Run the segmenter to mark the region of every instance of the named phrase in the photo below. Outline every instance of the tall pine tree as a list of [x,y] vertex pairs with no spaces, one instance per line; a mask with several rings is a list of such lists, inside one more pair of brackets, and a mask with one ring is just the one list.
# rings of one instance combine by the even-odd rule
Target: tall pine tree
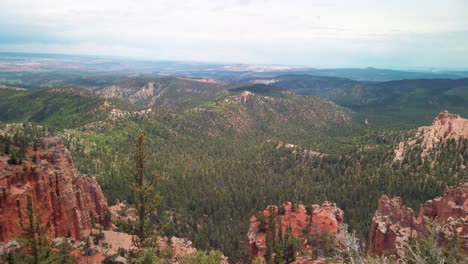
[[36,208],[33,204],[32,198],[28,195],[25,213],[27,223],[20,222],[19,226],[22,232],[21,238],[24,242],[25,246],[30,249],[31,258],[28,262],[35,264],[43,263],[41,262],[46,259],[48,254],[50,250],[49,242],[46,235],[47,231],[46,227],[40,223],[39,215]]
[[156,191],[156,184],[159,178],[154,174],[147,173],[146,161],[147,155],[145,145],[145,136],[143,132],[141,132],[137,135],[136,142],[135,151],[133,159],[134,163],[134,170],[129,178],[129,185],[131,192],[131,196],[135,206],[137,214],[137,219],[134,226],[134,236],[135,234],[134,244],[139,248],[155,246],[154,235],[154,226],[150,221],[151,215],[154,214],[157,207],[160,201],[160,196]]

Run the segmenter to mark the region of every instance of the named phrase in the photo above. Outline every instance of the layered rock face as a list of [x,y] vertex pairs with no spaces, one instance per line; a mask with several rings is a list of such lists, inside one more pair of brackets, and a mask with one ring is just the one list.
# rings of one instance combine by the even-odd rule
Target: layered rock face
[[415,214],[413,210],[404,206],[400,197],[396,197],[391,199],[385,195],[379,199],[378,208],[373,217],[370,231],[369,244],[369,254],[386,255],[393,258],[397,258],[403,254],[405,243],[409,242],[409,238],[415,236],[419,232],[414,228],[419,228],[420,224],[416,223]]
[[[263,211],[259,212],[259,215],[251,217],[249,229],[247,236],[251,254],[256,258],[263,257],[266,249],[266,231],[262,229],[261,225],[269,226],[269,216],[273,213],[278,217],[276,220],[276,233],[277,235],[281,224],[283,234],[286,234],[286,229],[290,226],[293,237],[300,238],[303,252],[312,252],[313,248],[309,244],[307,240],[308,236],[324,234],[338,234],[345,231],[341,229],[344,212],[333,203],[325,202],[320,206],[315,204],[311,206],[312,212],[308,214],[305,206],[301,204],[295,206],[290,203],[284,204],[284,213],[280,212],[278,206],[269,206]],[[305,230],[308,230],[309,234],[305,234]],[[261,216],[263,220],[259,219]],[[267,221],[264,223],[260,222]]]
[[41,140],[44,147],[35,151],[28,149],[27,156],[37,155],[37,163],[28,160],[23,161],[23,165],[10,165],[5,162],[8,157],[0,157],[0,241],[7,241],[21,235],[18,223],[24,223],[27,227],[27,221],[25,213],[28,197],[31,197],[34,206],[37,210],[41,224],[47,225],[49,237],[70,236],[80,240],[82,230],[91,228],[93,222],[103,225],[110,225],[110,220],[105,216],[108,211],[107,202],[96,179],[89,175],[78,175],[69,152],[60,140],[55,138],[46,138]]
[[451,114],[447,111],[442,111],[434,120],[431,126],[420,127],[418,130],[423,133],[424,137],[424,144],[428,145],[449,139],[457,139],[460,137],[468,138],[468,119],[465,119],[455,114]]
[[423,126],[418,128],[418,133],[415,139],[404,142],[400,142],[395,151],[395,160],[402,161],[408,149],[411,149],[414,145],[418,145],[422,150],[422,156],[425,157],[441,142],[445,142],[451,139],[456,140],[463,138],[468,138],[468,119],[465,119],[455,114],[451,114],[447,111],[442,111],[434,120],[431,126]]
[[447,188],[442,197],[438,197],[432,200],[427,201],[420,210],[418,218],[419,222],[425,225],[433,221],[434,220],[440,223],[444,224],[443,229],[443,236],[440,242],[443,246],[447,244],[447,239],[456,233],[463,241],[463,247],[464,253],[468,255],[468,182],[467,182],[457,187]]
[[446,244],[448,238],[452,237],[455,233],[462,239],[464,252],[468,255],[468,182],[457,187],[447,188],[443,196],[427,201],[421,208],[418,216],[416,217],[414,211],[410,208],[405,207],[399,197],[391,199],[385,195],[381,197],[378,204],[378,208],[373,217],[370,231],[369,244],[369,254],[385,255],[393,259],[398,259],[404,256],[404,247],[411,237],[425,236],[426,226],[435,221],[443,226],[440,242],[442,247]]

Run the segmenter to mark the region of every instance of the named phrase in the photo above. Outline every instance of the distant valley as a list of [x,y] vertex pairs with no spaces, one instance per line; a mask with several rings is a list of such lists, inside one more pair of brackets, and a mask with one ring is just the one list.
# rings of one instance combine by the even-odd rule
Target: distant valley
[[[89,187],[54,183],[58,177],[35,183],[35,175],[47,170],[61,172],[59,164],[66,164],[67,181],[81,183],[80,173],[94,175],[89,181],[97,197],[105,197],[107,203],[81,195],[72,206],[80,217],[71,235],[81,239],[79,229],[89,228],[91,219],[97,224],[110,229],[107,218],[112,218],[113,230],[104,230],[109,237],[131,231],[126,221],[134,216],[132,194],[128,179],[134,164],[135,136],[144,133],[147,153],[145,161],[148,170],[158,176],[157,191],[162,197],[152,222],[161,237],[158,243],[163,247],[183,247],[192,252],[192,246],[203,251],[220,250],[230,263],[246,263],[254,258],[268,258],[267,235],[271,244],[272,232],[288,232],[287,228],[268,228],[268,223],[294,217],[299,219],[289,232],[303,243],[297,252],[298,259],[310,260],[315,253],[319,259],[327,255],[325,237],[308,237],[324,233],[312,230],[325,226],[319,220],[330,222],[332,233],[342,230],[355,236],[364,251],[401,257],[401,248],[387,241],[392,238],[405,240],[409,237],[390,229],[384,233],[380,227],[389,206],[396,212],[408,213],[408,219],[392,219],[392,227],[405,229],[408,222],[414,221],[418,234],[422,233],[420,220],[392,196],[399,196],[411,210],[419,210],[426,201],[442,195],[448,186],[451,196],[464,200],[464,183],[468,180],[467,161],[468,80],[464,72],[411,72],[375,69],[312,69],[238,65],[195,65],[183,63],[123,61],[109,58],[56,57],[45,59],[49,55],[0,54],[0,174],[4,186],[15,176],[24,195],[18,198],[25,205],[28,200],[26,194],[50,186],[81,190]],[[56,187],[47,206],[47,214],[59,219],[73,217],[54,210],[53,203],[62,191]],[[84,217],[81,198],[97,208]],[[62,236],[67,233],[60,221],[53,224],[54,232]],[[462,205],[456,203],[450,216],[459,221]],[[19,232],[10,224],[4,236],[10,238]],[[117,253],[98,243],[96,251]],[[275,245],[292,246],[290,240]],[[305,229],[307,221],[317,227]],[[287,250],[276,250],[277,254],[289,254]],[[424,216],[437,218],[425,210]],[[168,242],[174,236],[175,245]]]

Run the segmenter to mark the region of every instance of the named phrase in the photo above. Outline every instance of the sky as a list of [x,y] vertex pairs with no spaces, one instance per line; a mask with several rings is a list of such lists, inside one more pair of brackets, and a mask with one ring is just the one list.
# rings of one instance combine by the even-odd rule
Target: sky
[[123,56],[156,60],[168,60],[309,66],[322,68],[345,67],[413,68],[417,67],[456,68],[468,69],[468,0],[394,0],[390,1],[360,0],[146,0],[0,0],[0,52],[29,52]]

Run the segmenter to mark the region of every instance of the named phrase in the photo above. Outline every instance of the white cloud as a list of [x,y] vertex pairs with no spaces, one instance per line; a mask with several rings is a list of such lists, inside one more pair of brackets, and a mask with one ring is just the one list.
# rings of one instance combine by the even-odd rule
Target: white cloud
[[[310,60],[325,59],[320,54],[356,57],[352,54],[365,54],[377,57],[409,49],[423,41],[434,40],[430,35],[439,36],[452,32],[468,32],[468,2],[462,0],[432,1],[380,1],[362,0],[356,1],[334,0],[224,0],[220,1],[200,0],[196,1],[154,0],[125,1],[121,0],[47,0],[3,0],[0,4],[0,23],[9,27],[34,29],[55,40],[67,41],[71,44],[42,44],[42,48],[48,47],[56,52],[75,52],[83,50],[83,46],[92,53],[111,52],[126,55],[137,55],[168,59],[218,60],[304,64]],[[432,46],[441,53],[459,52],[461,46],[468,46],[467,37],[452,34],[459,46],[448,49],[442,46]],[[295,54],[303,52],[302,58],[291,59],[281,54]],[[21,43],[33,47],[36,40],[32,38],[30,43]],[[358,57],[349,63],[359,64]],[[466,54],[460,57],[468,61]],[[363,59],[362,64],[370,63]],[[8,47],[4,43],[0,48]],[[461,63],[452,60],[452,64]]]

